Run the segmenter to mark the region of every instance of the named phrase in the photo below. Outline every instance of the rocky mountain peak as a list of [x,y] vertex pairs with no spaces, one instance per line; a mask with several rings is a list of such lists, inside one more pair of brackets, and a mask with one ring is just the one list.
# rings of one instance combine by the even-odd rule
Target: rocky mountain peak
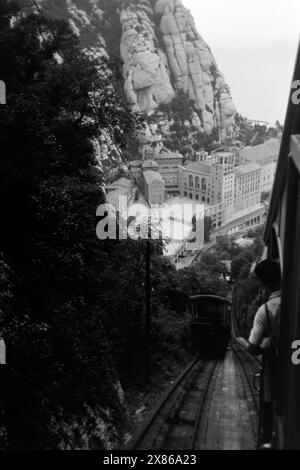
[[236,111],[227,85],[209,48],[197,31],[193,18],[180,0],[167,0],[149,1],[145,0],[141,2],[127,2],[127,6],[121,7],[120,18],[122,29],[122,33],[120,50],[124,65],[125,92],[129,103],[143,112],[150,113],[156,110],[160,104],[170,103],[179,89],[184,90],[194,102],[205,133],[211,133],[215,126],[226,130],[232,125],[234,116]]
[[193,119],[205,134],[211,134],[215,128],[225,136],[231,133],[236,111],[228,86],[218,67],[210,49],[196,29],[193,17],[181,0],[39,0],[40,6],[49,14],[56,17],[68,19],[73,30],[80,37],[83,48],[90,54],[95,56],[105,54],[109,56],[117,54],[122,59],[125,96],[131,108],[151,116],[163,105],[170,104],[181,89],[194,103]]

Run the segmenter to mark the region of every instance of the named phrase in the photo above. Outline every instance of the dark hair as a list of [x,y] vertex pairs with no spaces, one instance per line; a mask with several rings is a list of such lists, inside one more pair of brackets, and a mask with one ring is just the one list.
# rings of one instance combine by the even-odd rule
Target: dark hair
[[264,260],[256,265],[255,269],[255,273],[258,278],[267,286],[272,285],[281,281],[281,273],[280,266],[278,262],[273,260]]

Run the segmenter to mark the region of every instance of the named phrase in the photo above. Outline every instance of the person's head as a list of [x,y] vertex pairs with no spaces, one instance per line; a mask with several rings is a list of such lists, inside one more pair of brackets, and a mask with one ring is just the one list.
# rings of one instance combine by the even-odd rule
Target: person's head
[[255,273],[262,283],[266,287],[273,291],[280,289],[281,281],[281,273],[280,266],[278,262],[273,260],[264,260],[256,265],[255,269]]

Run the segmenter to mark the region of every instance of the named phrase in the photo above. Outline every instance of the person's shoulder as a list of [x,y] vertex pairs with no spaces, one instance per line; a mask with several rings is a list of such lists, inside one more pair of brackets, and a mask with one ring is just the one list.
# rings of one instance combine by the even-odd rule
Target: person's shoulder
[[255,322],[265,322],[266,318],[266,305],[264,302],[258,309],[255,315]]
[[265,303],[261,305],[258,309],[256,313],[256,316],[264,316],[265,314],[266,305]]
[[271,292],[273,293],[269,296],[268,303],[271,300],[277,300],[275,301],[280,302],[281,298],[281,291],[279,290],[277,291]]
[[268,300],[267,305],[268,308],[275,308],[279,306],[281,302],[281,293],[279,292],[277,293],[273,293]]

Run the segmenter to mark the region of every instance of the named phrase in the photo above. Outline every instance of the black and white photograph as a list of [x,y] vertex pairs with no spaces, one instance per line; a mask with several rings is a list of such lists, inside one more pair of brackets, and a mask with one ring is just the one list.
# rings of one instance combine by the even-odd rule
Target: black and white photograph
[[119,465],[129,469],[145,465],[203,465],[203,451],[275,451],[300,450],[300,4],[299,0],[0,0],[0,451],[0,457],[16,451],[30,451],[31,456],[54,454],[58,462],[63,455],[87,466],[93,457],[96,468]]

